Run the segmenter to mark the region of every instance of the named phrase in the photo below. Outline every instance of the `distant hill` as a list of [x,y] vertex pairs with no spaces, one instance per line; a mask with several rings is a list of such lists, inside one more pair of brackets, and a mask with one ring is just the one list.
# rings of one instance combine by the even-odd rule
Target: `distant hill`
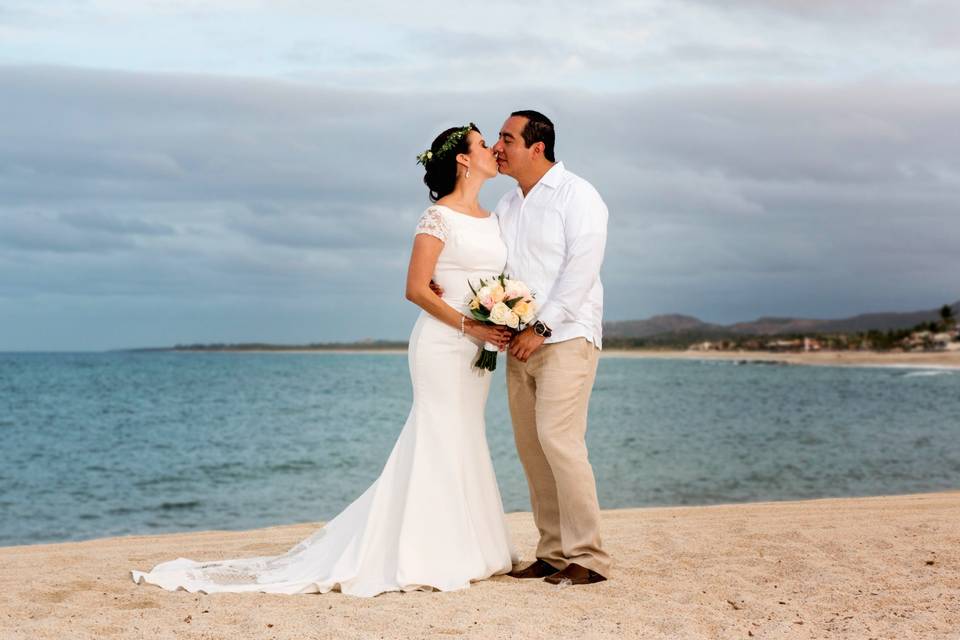
[[668,333],[697,333],[724,332],[728,331],[725,327],[704,322],[692,316],[674,314],[670,315],[659,315],[643,320],[633,320],[605,323],[603,329],[605,337],[618,338],[643,338]]
[[[648,338],[667,335],[684,336],[694,336],[705,338],[721,338],[725,336],[802,334],[807,333],[854,333],[876,330],[884,331],[911,328],[921,323],[940,320],[940,307],[934,309],[910,312],[868,313],[840,319],[812,319],[781,317],[763,317],[752,321],[723,325],[707,323],[688,315],[659,315],[643,320],[616,321],[604,323],[604,336],[612,338]],[[960,317],[960,301],[951,305],[955,315]]]
[[[940,307],[928,310],[902,313],[870,313],[839,319],[811,319],[780,317],[763,317],[753,321],[723,325],[704,322],[693,316],[674,314],[659,315],[641,320],[614,321],[604,323],[604,339],[617,348],[656,347],[685,345],[708,340],[736,339],[746,336],[769,336],[795,334],[851,334],[875,330],[887,331],[912,328],[919,324],[940,320]],[[407,342],[369,339],[350,343],[279,344],[265,343],[234,343],[178,344],[172,347],[130,349],[124,351],[194,351],[205,352],[228,351],[401,351],[407,348]],[[956,317],[960,317],[960,301],[951,305]]]

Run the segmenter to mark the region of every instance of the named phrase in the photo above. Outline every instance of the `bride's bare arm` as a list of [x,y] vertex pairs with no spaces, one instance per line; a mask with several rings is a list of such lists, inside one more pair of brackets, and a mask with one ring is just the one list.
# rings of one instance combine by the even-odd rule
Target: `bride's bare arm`
[[477,338],[496,345],[502,349],[506,346],[512,336],[512,332],[507,328],[487,325],[465,316],[447,304],[431,289],[430,284],[438,258],[445,243],[436,237],[426,234],[416,234],[408,270],[406,286],[406,298],[440,320],[460,331],[462,317],[464,332]]

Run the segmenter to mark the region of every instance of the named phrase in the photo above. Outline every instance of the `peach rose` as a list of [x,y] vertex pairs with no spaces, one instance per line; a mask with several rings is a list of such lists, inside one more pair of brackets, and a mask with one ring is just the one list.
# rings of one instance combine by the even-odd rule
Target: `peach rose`
[[520,321],[526,324],[530,322],[533,319],[536,309],[535,303],[529,299],[523,299],[515,304],[513,307],[513,312],[518,315]]

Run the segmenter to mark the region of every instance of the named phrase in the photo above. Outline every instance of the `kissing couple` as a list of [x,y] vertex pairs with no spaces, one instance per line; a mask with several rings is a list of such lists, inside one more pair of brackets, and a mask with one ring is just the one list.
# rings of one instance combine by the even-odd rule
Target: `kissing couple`
[[[364,493],[320,529],[282,555],[203,562],[180,558],[157,565],[149,572],[131,571],[134,581],[193,592],[323,593],[335,589],[355,596],[373,596],[389,591],[456,590],[495,575],[577,585],[601,582],[608,578],[612,561],[602,546],[596,485],[585,442],[588,406],[601,346],[602,286],[599,276],[606,242],[607,208],[594,186],[556,162],[554,123],[536,110],[514,111],[504,123],[492,148],[474,124],[446,129],[419,158],[432,202],[416,224],[405,297],[422,309],[409,338],[408,360],[414,395],[412,409],[380,476]],[[528,483],[534,519],[540,535],[533,564],[520,568],[507,524],[486,438],[484,413],[492,376],[472,364],[484,342],[507,351],[508,398],[517,449]],[[518,332],[474,320],[469,308],[470,284],[503,273],[521,279],[539,294],[536,322]],[[503,196],[492,213],[481,208],[478,195],[484,182],[500,173],[515,179],[518,186]]]

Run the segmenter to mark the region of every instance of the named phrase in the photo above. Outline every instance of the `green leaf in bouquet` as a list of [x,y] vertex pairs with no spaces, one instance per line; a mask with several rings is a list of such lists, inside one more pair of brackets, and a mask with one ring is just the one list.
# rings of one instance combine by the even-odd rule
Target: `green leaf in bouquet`
[[471,315],[477,320],[485,323],[489,322],[489,313],[484,309],[485,314],[481,312],[480,309],[471,309]]
[[504,304],[509,308],[512,310],[515,305],[520,301],[523,300],[523,296],[507,300],[504,300]]

